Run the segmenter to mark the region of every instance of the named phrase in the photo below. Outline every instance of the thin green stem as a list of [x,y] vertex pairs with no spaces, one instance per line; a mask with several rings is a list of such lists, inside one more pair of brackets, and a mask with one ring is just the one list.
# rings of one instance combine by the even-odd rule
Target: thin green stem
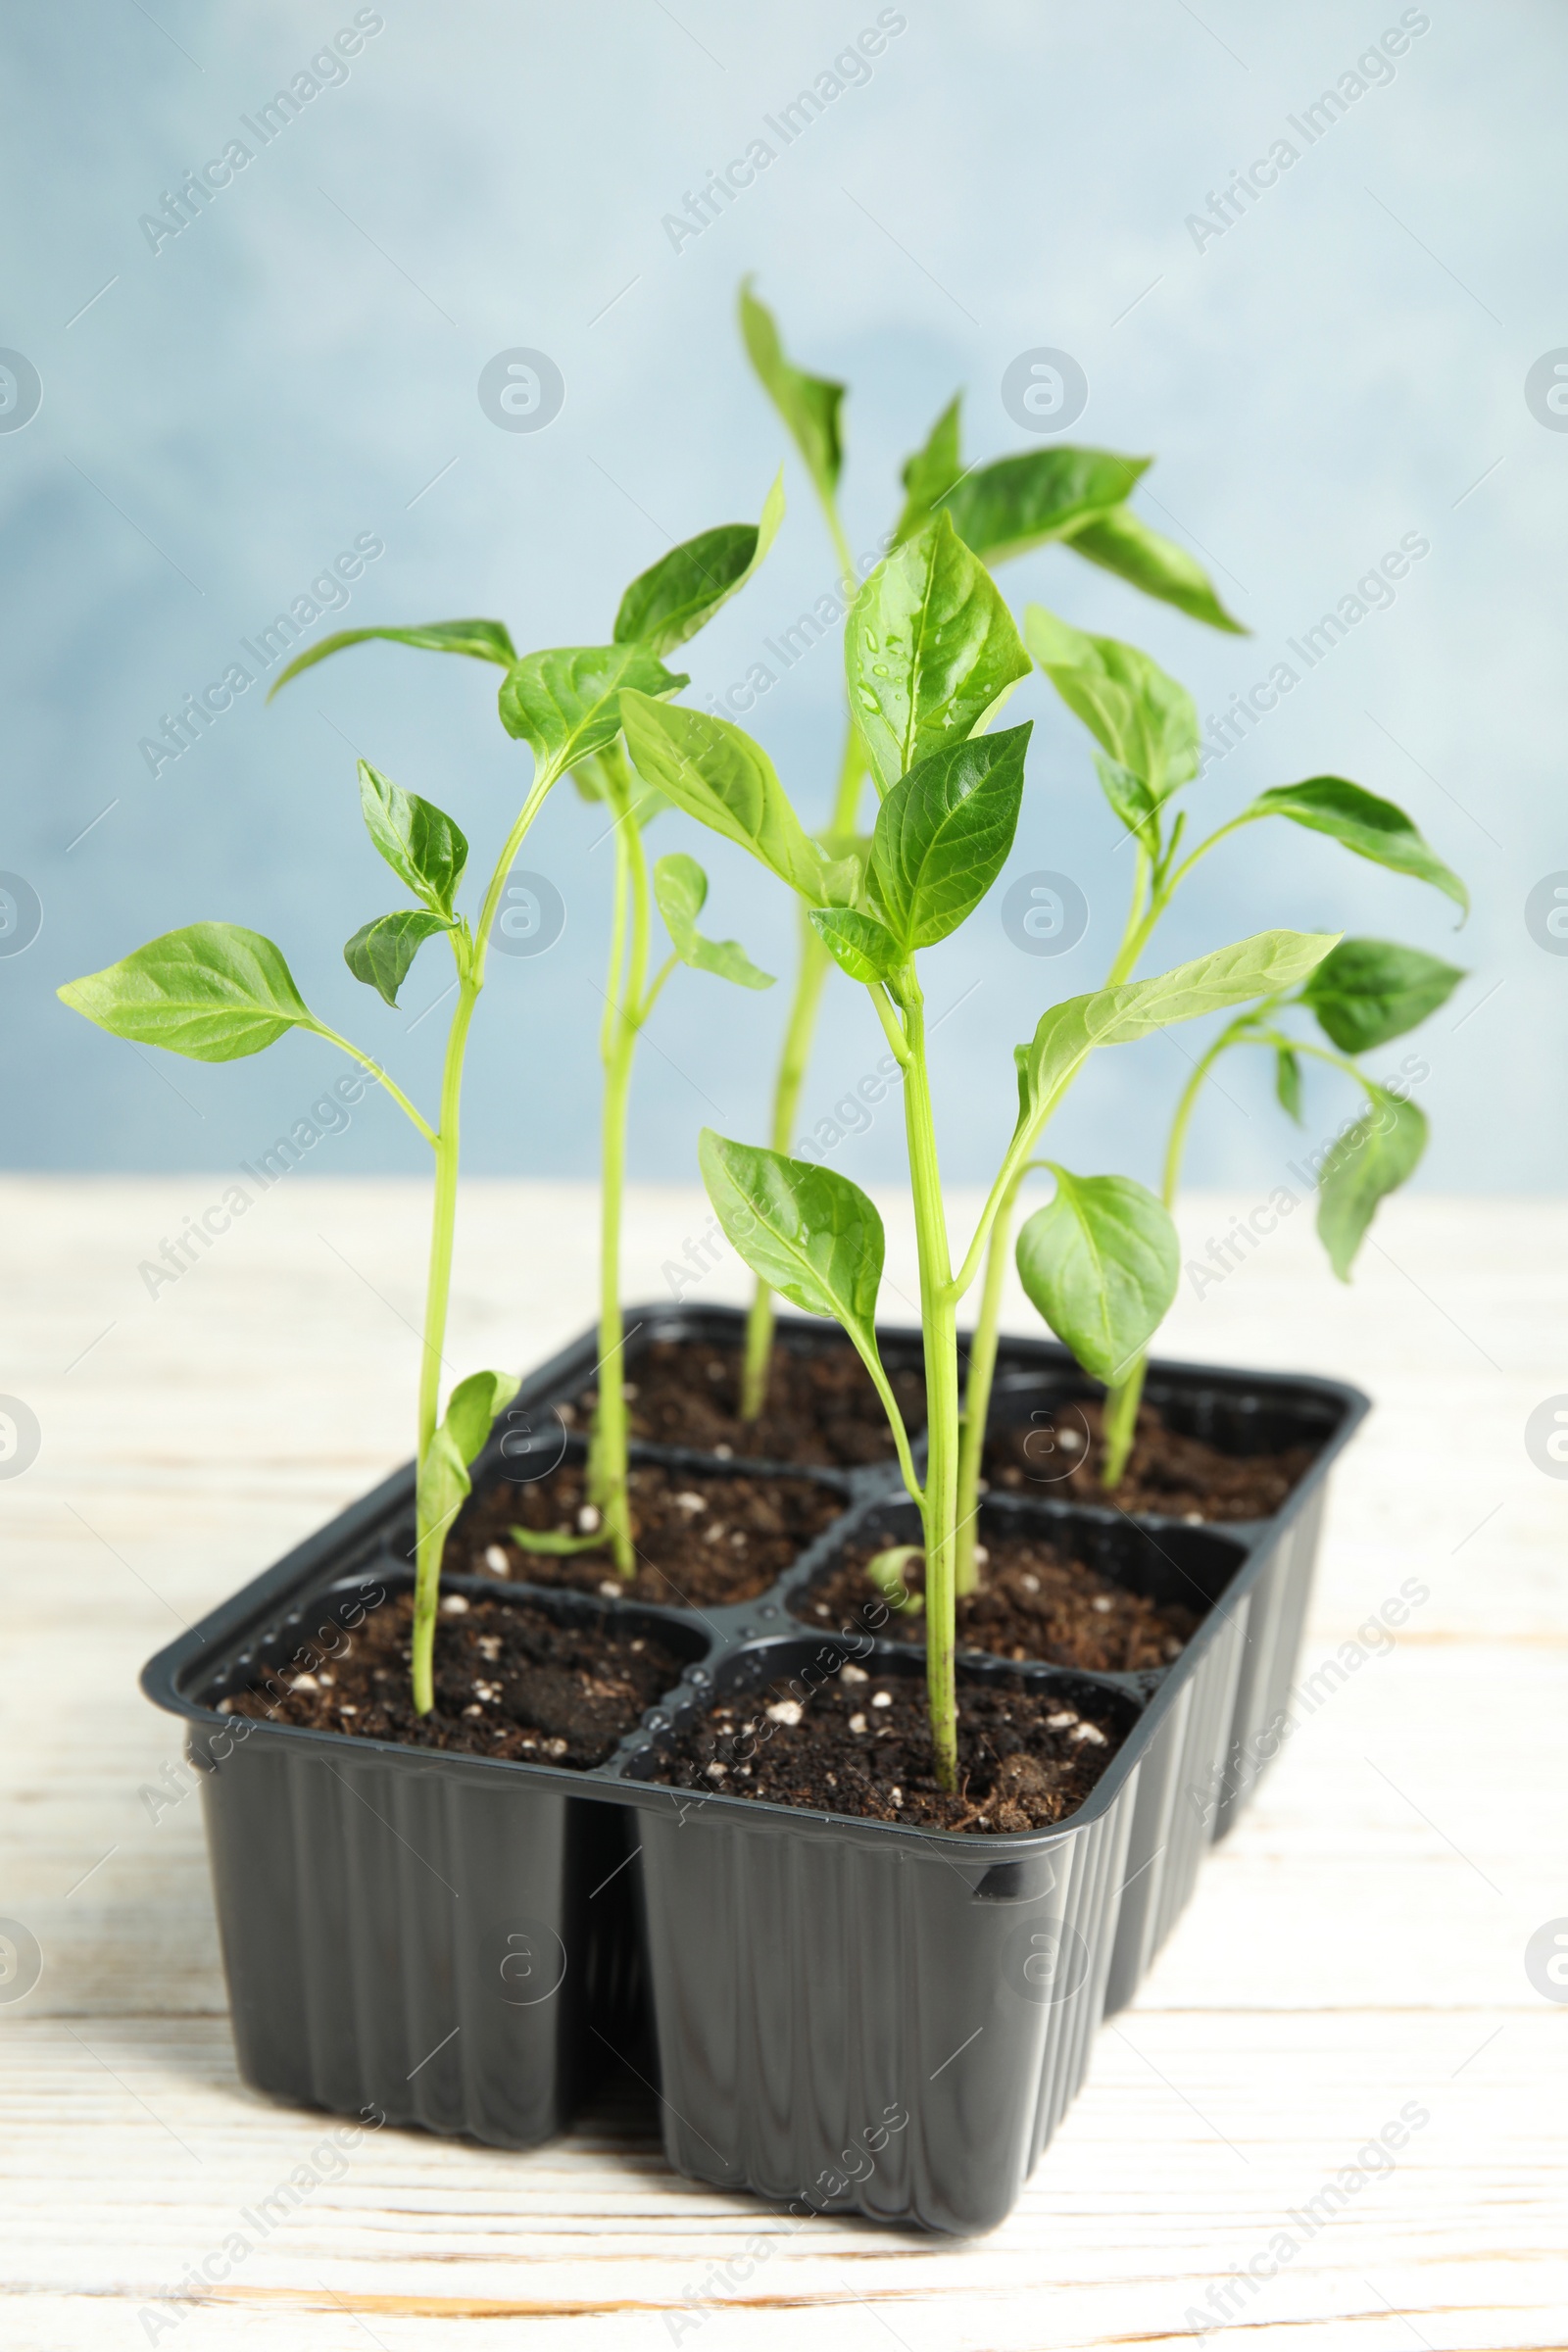
[[[800,921],[801,941],[794,992],[774,1086],[770,1139],[773,1151],[789,1152],[830,959],[803,906]],[[745,1331],[740,1402],[741,1419],[750,1424],[760,1416],[766,1397],[776,1321],[770,1288],[758,1278]],[[863,744],[852,717],[849,723],[835,795],[831,830],[837,836],[856,833],[865,763]],[[830,527],[837,531],[836,516],[828,506]]]
[[1131,903],[1119,946],[1105,976],[1104,986],[1117,985],[1128,976],[1136,961],[1147,932],[1148,911],[1146,902],[1149,895],[1152,863],[1148,851],[1141,837],[1135,841],[1135,867]]
[[417,1413],[416,1587],[412,1649],[413,1697],[416,1713],[425,1714],[434,1706],[433,1652],[441,1564],[451,1513],[433,1516],[427,1468],[439,1419],[441,1372],[449,1305],[459,1169],[461,1095],[465,1057],[473,1009],[482,991],[488,939],[513,861],[564,762],[543,765],[506,840],[485,894],[475,935],[461,931],[450,935],[459,978],[458,1002],[448,1032],[443,1067],[438,1131],[432,1134],[401,1096],[397,1097],[435,1147],[435,1177]]
[[381,1084],[406,1114],[427,1143],[434,1149],[437,1145],[437,1134],[379,1063],[323,1023],[314,1020],[309,1024],[313,1032],[343,1050]]
[[1139,1355],[1125,1379],[1107,1389],[1102,1413],[1104,1450],[1101,1479],[1105,1490],[1113,1491],[1120,1482],[1134,1442],[1148,1360],[1147,1352]]
[[628,1580],[636,1572],[628,1516],[628,1440],[624,1377],[624,1332],[619,1296],[619,1269],[627,1099],[632,1063],[631,1051],[622,1048],[607,1066],[602,1122],[602,1152],[598,1396],[593,1433],[590,1491],[602,1517],[603,1534],[612,1550],[617,1572]]
[[[1284,1045],[1294,1052],[1318,1060],[1350,1076],[1365,1090],[1369,1091],[1372,1083],[1354,1060],[1346,1055],[1314,1045],[1304,1040],[1297,1040],[1281,1034],[1267,1037],[1266,1042]],[[1258,1042],[1265,1042],[1261,1034]]]
[[[800,915],[801,942],[794,996],[775,1080],[770,1136],[771,1149],[782,1153],[789,1152],[821,995],[831,960],[803,906]],[[741,1418],[749,1423],[758,1419],[765,1403],[774,1331],[772,1292],[759,1277],[746,1326],[741,1390]]]
[[1168,1140],[1162,1174],[1161,1200],[1167,1210],[1173,1208],[1179,1188],[1182,1161],[1192,1116],[1204,1080],[1221,1054],[1235,1042],[1249,1020],[1249,1015],[1226,1026],[1196,1062],[1179,1099]]
[[616,745],[606,755],[605,772],[617,819],[614,829],[616,875],[610,965],[610,986],[602,1042],[605,1075],[602,1138],[598,1395],[590,1465],[590,1489],[617,1573],[629,1581],[636,1567],[629,1516],[627,1413],[624,1385],[624,1331],[620,1298],[620,1257],[628,1101],[640,1019],[646,997],[650,940],[650,896],[647,864],[640,829],[630,811],[630,783]]
[[655,976],[641,1004],[634,1012],[635,1025],[639,1031],[645,1026],[667,981],[682,960],[677,953],[672,951]]
[[835,796],[831,829],[835,834],[850,835],[857,834],[862,782],[866,772],[866,761],[863,742],[852,715],[849,722]]
[[[449,1302],[459,1169],[461,1087],[468,1030],[481,986],[471,956],[459,955],[459,1000],[448,1034],[442,1076],[439,1134],[435,1140],[435,1180],[417,1414],[418,1463],[425,1464],[439,1418],[440,1385]],[[445,1517],[431,1522],[422,1478],[416,1505],[416,1565],[412,1652],[414,1706],[419,1715],[433,1708],[433,1651],[440,1571],[447,1530]]]
[[819,496],[840,572],[840,584],[845,593],[846,604],[853,597],[858,581],[856,565],[832,493],[819,490]]
[[923,1504],[926,1561],[927,1676],[930,1720],[939,1785],[948,1791],[956,1788],[956,1537],[959,1413],[956,1308],[927,1065],[923,1001],[911,962],[900,980],[909,1062],[905,1088],[906,1123],[918,1253],[927,1406],[928,1453]]
[[878,984],[868,987],[872,1003],[896,1060],[901,1068],[906,1072],[910,1064],[911,1053],[888,990],[885,986]]
[[925,1518],[926,1493],[916,1474],[906,1423],[889,1380],[874,1348],[863,1349],[856,1340],[856,1345],[889,1419],[901,1471],[906,1491]]
[[[1002,1205],[1022,1173],[1026,1172],[1033,1150],[1054,1111],[1088,1058],[1093,1047],[1086,1047],[1063,1072],[1026,1126],[1021,1122],[1015,1129],[976,1225],[968,1250],[951,1285],[955,1304],[968,1292],[980,1270]],[[1000,1280],[996,1295],[1000,1301]]]
[[[1013,1138],[955,1284],[960,1297],[973,1283],[984,1252],[985,1277],[968,1352],[957,1497],[957,1591],[964,1594],[978,1589],[976,1552],[980,1478],[1000,1337],[1000,1321],[1016,1199],[1036,1142],[1081,1063],[1064,1076],[1026,1135]],[[1166,902],[1157,853],[1152,854],[1141,835],[1135,838],[1135,870],[1130,904],[1121,940],[1105,976],[1105,987],[1117,986],[1131,975]]]
[[1257,813],[1247,811],[1222,825],[1200,843],[1162,884],[1162,904],[1167,903],[1180,883],[1196,864],[1221,841],[1245,825],[1257,820]]
[[960,1598],[978,1590],[979,1575],[976,1557],[980,1486],[985,1437],[999,1346],[1001,1307],[1017,1195],[1028,1166],[1020,1167],[998,1204],[991,1230],[984,1282],[966,1366],[963,1417],[958,1450],[956,1545],[956,1592]]
[[506,840],[485,893],[475,930],[473,958],[475,983],[482,988],[489,942],[504,887],[517,854],[550,791],[568,763],[563,758],[546,763],[538,770],[527,798]]
[[610,952],[600,1031],[600,1057],[607,1067],[613,1054],[620,1022],[625,984],[630,878],[630,864],[624,842],[624,825],[618,818],[613,829],[613,873]]
[[[1134,1444],[1148,1362],[1147,1350],[1138,1356],[1122,1379],[1107,1388],[1102,1416],[1104,1450],[1100,1474],[1102,1486],[1110,1493],[1119,1485]],[[1162,1175],[1161,1200],[1167,1211],[1174,1208],[1190,1122],[1204,1081],[1220,1054],[1241,1040],[1256,1017],[1251,1007],[1225,1027],[1198,1059],[1181,1093],[1169,1135]]]

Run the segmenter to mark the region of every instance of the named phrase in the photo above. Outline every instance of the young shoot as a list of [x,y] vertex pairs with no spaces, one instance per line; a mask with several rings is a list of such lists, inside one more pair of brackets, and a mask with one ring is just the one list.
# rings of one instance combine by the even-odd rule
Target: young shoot
[[[880,546],[897,550],[941,512],[968,550],[991,566],[1053,541],[1119,576],[1138,590],[1218,629],[1239,630],[1202,570],[1186,552],[1148,526],[1126,501],[1152,461],[1084,447],[1055,445],[966,467],[959,447],[959,398],[955,396],[902,470],[905,505]],[[742,336],[753,367],[798,451],[822,509],[838,570],[838,594],[821,597],[801,623],[815,635],[850,607],[859,575],[839,512],[844,384],[801,369],[785,357],[775,320],[746,283],[738,301]],[[780,1153],[790,1150],[826,978],[833,959],[803,910],[797,970],[772,1095],[769,1143]],[[853,661],[848,671],[845,739],[828,826],[817,840],[831,857],[857,846],[868,767],[879,799],[887,791],[887,731],[877,741],[857,723],[862,710]],[[746,1333],[742,1373],[741,1417],[755,1421],[765,1404],[775,1323],[771,1288],[759,1276]],[[941,608],[904,612],[899,624],[939,640],[948,618]],[[880,649],[861,647],[861,662],[875,665]],[[932,694],[942,691],[935,668]]]
[[[773,985],[734,942],[708,941],[695,927],[709,890],[705,873],[689,857],[664,858],[653,868],[652,889],[671,944],[670,955],[651,978],[651,880],[642,833],[667,803],[631,774],[620,739],[616,724],[599,728],[568,762],[579,797],[608,813],[613,848],[613,889],[609,966],[600,1038],[604,1084],[601,1135],[600,1348],[587,1484],[598,1524],[584,1536],[514,1529],[518,1547],[543,1554],[609,1547],[618,1575],[630,1580],[636,1572],[628,1491],[628,1435],[620,1284],[620,1251],[628,1105],[637,1041],[674,966],[680,962],[755,990]],[[665,684],[639,679],[649,693],[674,693],[690,682],[662,670],[662,658],[690,640],[754,575],[772,544],[785,513],[781,474],[771,486],[758,522],[717,525],[675,547],[631,582],[619,603],[609,652],[652,663]],[[501,719],[509,734],[535,744],[545,717],[536,677],[515,656],[509,630],[499,620],[469,619],[404,627],[377,626],[339,632],[302,654],[278,676],[271,693],[317,662],[350,646],[377,640],[494,662],[508,670],[498,696]]]
[[[1103,1484],[1113,1492],[1123,1475],[1135,1433],[1149,1345],[1175,1297],[1181,1264],[1172,1216],[1189,1121],[1203,1083],[1223,1054],[1247,1044],[1274,1053],[1280,1101],[1298,1116],[1301,1056],[1328,1062],[1348,1073],[1368,1097],[1368,1111],[1320,1154],[1319,1232],[1344,1279],[1380,1200],[1409,1176],[1424,1150],[1428,1123],[1414,1103],[1369,1078],[1349,1056],[1406,1032],[1446,1000],[1463,973],[1418,951],[1376,941],[1343,940],[1295,994],[1271,990],[1225,1026],[1198,1058],[1176,1108],[1159,1198],[1127,1177],[1071,1179],[1052,1164],[1056,1194],[1018,1233],[1016,1262],[1026,1295],[1085,1369],[1106,1386]],[[1128,979],[1181,882],[1221,840],[1274,815],[1334,839],[1357,856],[1441,890],[1467,911],[1468,893],[1398,808],[1341,778],[1324,775],[1263,793],[1181,857],[1186,815],[1172,808],[1174,795],[1198,773],[1200,732],[1193,698],[1140,650],[1108,638],[1087,636],[1036,606],[1026,613],[1025,634],[1038,662],[1097,740],[1096,764],[1106,801],[1133,843],[1133,899],[1106,984]],[[960,1590],[972,1590],[975,1516],[1007,1250],[1023,1166],[998,1208],[969,1363],[961,1468]],[[1293,1005],[1312,1011],[1336,1052],[1294,1036],[1278,1024]]]
[[923,1595],[910,1591],[906,1581],[906,1573],[909,1562],[920,1557],[920,1546],[915,1544],[899,1544],[882,1549],[864,1563],[864,1574],[888,1607],[896,1612],[915,1615],[923,1609]]
[[[361,808],[370,842],[414,902],[361,925],[343,949],[350,971],[392,1006],[424,941],[444,934],[455,962],[456,995],[448,1026],[436,1121],[428,1121],[371,1054],[351,1043],[308,1008],[281,951],[270,939],[233,924],[203,922],[161,936],[106,969],[61,987],[62,1000],[116,1036],[208,1061],[230,1061],[263,1051],[292,1031],[309,1032],[348,1054],[381,1083],[432,1152],[434,1184],[416,1420],[416,1524],[412,1695],[421,1715],[434,1704],[433,1648],[444,1540],[470,1488],[470,1468],[519,1386],[513,1375],[485,1370],[457,1383],[440,1412],[458,1187],[461,1098],[468,1032],[485,980],[486,954],[510,871],[550,791],[564,773],[612,745],[620,728],[620,697],[630,687],[656,699],[683,686],[645,642],[547,651],[512,662],[502,691],[511,731],[528,741],[535,759],[531,788],[500,850],[471,923],[456,905],[469,845],[452,817],[362,761],[359,766]],[[471,632],[494,624],[451,624]]]
[[640,831],[658,806],[656,795],[637,794],[618,744],[600,757],[604,796],[614,814],[616,872],[609,979],[600,1039],[605,1077],[602,1125],[601,1228],[598,1396],[589,1460],[589,1494],[601,1517],[596,1531],[576,1536],[513,1528],[513,1538],[523,1550],[565,1553],[611,1545],[618,1574],[629,1581],[636,1569],[628,1486],[628,1427],[624,1387],[620,1251],[628,1102],[637,1041],[673,970],[681,963],[756,991],[773,986],[773,976],[756,967],[736,941],[710,941],[696,929],[710,887],[698,861],[681,853],[662,857],[652,868],[652,893],[671,944],[666,958],[649,979],[651,921],[649,869]]
[[[981,734],[1028,662],[985,564],[964,545],[946,512],[919,524],[866,581],[850,614],[846,653],[856,725],[882,797],[870,840],[835,857],[808,836],[761,746],[725,719],[630,692],[622,698],[623,728],[637,773],[688,814],[745,848],[797,896],[832,961],[860,984],[903,1073],[907,1165],[917,1242],[928,1430],[923,1480],[877,1348],[875,1322],[885,1245],[880,1215],[860,1188],[826,1167],[704,1132],[699,1152],[708,1193],[727,1238],[760,1280],[805,1311],[836,1319],[856,1348],[886,1408],[903,1476],[922,1520],[928,1698],[935,1766],[942,1788],[956,1787],[956,1577],[959,1496],[958,1305],[978,1275],[994,1220],[1062,1094],[1094,1050],[1297,986],[1336,944],[1332,935],[1265,933],[1153,979],[1118,985],[1049,1008],[1015,1056],[1018,1108],[1014,1131],[968,1250],[955,1262],[941,1181],[919,958],[956,932],[982,903],[1008,858],[1021,806],[1029,726]],[[918,612],[942,613],[941,629],[910,625]]]
[[[1303,1122],[1301,1062],[1311,1060],[1348,1075],[1365,1097],[1366,1107],[1307,1158],[1318,1176],[1317,1230],[1336,1275],[1346,1282],[1380,1202],[1411,1177],[1425,1151],[1430,1125],[1410,1097],[1408,1073],[1379,1083],[1352,1056],[1410,1032],[1447,1000],[1466,972],[1423,951],[1379,940],[1345,938],[1297,993],[1247,1009],[1222,1028],[1195,1064],[1178,1101],[1165,1151],[1160,1200],[1166,1212],[1174,1211],[1190,1122],[1202,1087],[1224,1054],[1249,1045],[1273,1055],[1277,1100],[1298,1125]],[[1123,1475],[1134,1440],[1147,1363],[1147,1344],[1133,1362],[1118,1367],[1107,1397],[1102,1484],[1113,1491]],[[1019,1269],[1038,1260],[1037,1219],[1053,1214],[1049,1207],[1027,1221],[1018,1238]],[[1295,1007],[1313,1014],[1328,1046],[1280,1026]],[[1040,1288],[1025,1281],[1030,1297],[1056,1329]],[[1220,1274],[1199,1266],[1199,1290]]]

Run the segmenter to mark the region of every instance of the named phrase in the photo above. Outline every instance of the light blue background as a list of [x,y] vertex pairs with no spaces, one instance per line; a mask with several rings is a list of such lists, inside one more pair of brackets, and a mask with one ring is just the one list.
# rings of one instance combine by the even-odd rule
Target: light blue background
[[[340,943],[396,898],[359,827],[354,752],[453,810],[487,863],[527,778],[527,755],[498,728],[493,668],[378,647],[345,655],[266,707],[256,687],[154,781],[136,744],[362,532],[386,542],[333,625],[494,613],[524,648],[604,638],[624,582],[680,536],[756,511],[784,449],[733,331],[734,287],[752,270],[802,362],[850,382],[844,509],[858,550],[891,522],[900,462],[960,384],[971,458],[1025,445],[999,400],[1004,366],[1037,344],[1070,350],[1092,386],[1075,438],[1158,456],[1141,509],[1202,553],[1253,638],[1222,639],[1054,550],[1005,570],[1006,593],[1144,643],[1217,710],[1409,531],[1432,553],[1190,798],[1206,824],[1269,784],[1335,770],[1400,801],[1475,890],[1475,916],[1456,941],[1447,903],[1285,825],[1249,832],[1201,870],[1146,969],[1273,923],[1366,930],[1457,956],[1476,976],[1420,1038],[1435,1138],[1421,1181],[1449,1188],[1560,1188],[1567,967],[1526,935],[1526,893],[1568,859],[1561,645],[1568,442],[1526,409],[1526,369],[1568,337],[1561,257],[1565,34],[1557,9],[1432,3],[1429,28],[1239,222],[1199,250],[1186,220],[1337,79],[1402,13],[1389,0],[1283,11],[1257,3],[906,6],[907,29],[715,222],[675,250],[661,220],[840,53],[877,8],[575,0],[571,9],[388,0],[361,55],[180,234],[153,254],[137,221],[354,17],[353,7],[88,3],[11,19],[1,172],[12,238],[0,337],[42,372],[42,411],[1,442],[4,866],[25,874],[44,902],[42,935],[0,968],[6,1159],[23,1167],[227,1169],[288,1128],[342,1064],[311,1040],[219,1068],[134,1053],[58,1006],[53,987],[181,922],[223,916],[275,936],[313,1004],[432,1102],[442,1016],[410,1026],[446,981],[431,948],[393,1013],[347,975]],[[1089,898],[1089,936],[1057,961],[1021,956],[1001,931],[1001,893],[929,966],[945,1158],[955,1178],[987,1175],[1011,1120],[1011,1048],[1052,999],[1095,984],[1120,922],[1128,878],[1077,727],[1035,679],[1008,714],[1038,719],[1026,809],[1009,874],[1063,869]],[[466,1164],[489,1174],[591,1170],[610,855],[594,812],[562,790],[529,852],[567,903],[566,935],[537,961],[494,959],[470,1063]],[[697,1125],[760,1134],[786,991],[759,1000],[682,973],[647,1038],[635,1101],[634,1175],[690,1177]],[[819,517],[792,458],[789,520],[760,581],[688,651],[695,698],[729,684],[833,577]],[[1159,1041],[1099,1059],[1055,1140],[1076,1165],[1151,1172],[1184,1058]],[[811,819],[825,816],[840,741],[837,652],[819,647],[762,701],[754,722]],[[1228,1068],[1196,1127],[1192,1179],[1267,1186],[1298,1148],[1257,1069]],[[787,975],[792,912],[760,870],[671,821],[654,845],[701,849],[714,876],[710,926]],[[475,398],[485,361],[518,344],[551,353],[566,383],[564,413],[537,435],[496,430]],[[862,997],[835,988],[802,1123],[821,1117],[884,1049]],[[377,1099],[311,1156],[322,1171],[418,1168],[423,1147]],[[901,1168],[897,1116],[886,1109],[834,1162],[869,1178]],[[1348,1107],[1328,1079],[1310,1089],[1309,1142]]]

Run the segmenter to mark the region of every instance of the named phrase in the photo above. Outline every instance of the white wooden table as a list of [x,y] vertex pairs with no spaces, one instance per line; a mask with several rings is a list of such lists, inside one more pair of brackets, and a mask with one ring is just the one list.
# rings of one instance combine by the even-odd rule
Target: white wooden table
[[[1568,2012],[1532,1988],[1523,1958],[1531,1933],[1568,1910],[1567,1489],[1524,1452],[1526,1415],[1568,1383],[1568,1203],[1414,1200],[1386,1212],[1353,1290],[1326,1275],[1302,1212],[1200,1301],[1186,1293],[1164,1337],[1169,1352],[1348,1374],[1373,1392],[1379,1409],[1339,1473],[1303,1664],[1332,1654],[1410,1576],[1431,1589],[1388,1653],[1372,1655],[1301,1726],[1133,2006],[1100,2036],[1091,2079],[1006,2227],[960,2245],[826,2219],[802,2225],[666,2174],[649,2102],[631,2085],[557,2146],[518,2156],[385,2130],[171,2327],[142,2317],[322,2139],[322,2119],[267,2106],[235,2081],[196,1799],[148,1804],[180,1737],[136,1691],[142,1658],[407,1454],[422,1263],[423,1188],[289,1177],[177,1282],[149,1297],[137,1265],[223,1189],[205,1179],[5,1181],[2,1389],[30,1404],[43,1430],[38,1459],[0,1487],[0,1909],[38,1938],[43,1972],[27,1997],[0,2005],[0,2338],[11,2352],[84,2352],[101,2345],[382,2347],[483,2346],[736,2345],[909,2348],[1183,2344],[1201,2312],[1261,2352],[1568,2344]],[[571,1185],[472,1186],[460,1247],[454,1367],[534,1362],[589,1316],[592,1197]],[[641,1192],[630,1203],[629,1288],[658,1294],[661,1264],[709,1222],[696,1192]],[[1315,2231],[1293,2221],[1408,2101],[1428,2114],[1395,2163]],[[754,2236],[768,2252],[697,2325],[681,2299]],[[913,1288],[908,1231],[892,1218],[888,1309]],[[1199,1199],[1185,1212],[1194,1246],[1226,1229],[1226,1204]],[[1275,2260],[1282,2230],[1298,2247],[1273,2278],[1244,2289],[1227,2275]],[[742,1295],[732,1262],[701,1294]]]

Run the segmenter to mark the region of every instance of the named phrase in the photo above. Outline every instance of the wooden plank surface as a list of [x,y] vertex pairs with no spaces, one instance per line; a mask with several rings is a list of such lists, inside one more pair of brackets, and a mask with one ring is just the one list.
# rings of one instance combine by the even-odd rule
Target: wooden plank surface
[[[152,1809],[143,1794],[179,1751],[178,1732],[134,1688],[145,1654],[407,1455],[422,1271],[423,1188],[290,1179],[265,1193],[195,1266],[152,1295],[138,1268],[224,1188],[204,1179],[4,1180],[4,1389],[38,1415],[38,1459],[0,1486],[0,1911],[37,1936],[43,1974],[24,1999],[0,2005],[0,2339],[10,2352],[91,2352],[99,2345],[384,2347],[473,2345],[779,2347],[906,2347],[908,2352],[1192,2342],[1199,2317],[1263,2352],[1568,2344],[1568,2011],[1533,1989],[1523,1960],[1533,1931],[1568,1911],[1568,1626],[1563,1605],[1568,1484],[1542,1475],[1523,1447],[1526,1416],[1568,1383],[1568,1203],[1416,1200],[1387,1209],[1352,1289],[1327,1277],[1302,1212],[1200,1298],[1187,1285],[1163,1340],[1170,1353],[1349,1375],[1379,1407],[1337,1476],[1303,1665],[1336,1655],[1408,1577],[1429,1590],[1391,1647],[1369,1635],[1354,1672],[1302,1721],[1134,2006],[1102,2034],[1088,2084],[1006,2227],[968,2246],[824,2219],[803,2224],[668,2175],[649,2095],[624,2081],[558,2146],[518,2156],[389,2131],[368,2136],[203,2300],[164,2327],[156,2302],[323,2141],[323,2120],[259,2102],[235,2081],[196,1800]],[[575,1185],[473,1185],[460,1245],[452,1366],[534,1362],[592,1310],[592,1195]],[[643,1190],[629,1203],[629,1288],[647,1297],[709,1215],[696,1192]],[[1425,2117],[1396,2160],[1319,2227],[1306,2208],[1409,2101]],[[911,1235],[890,1200],[889,1313],[913,1293]],[[1194,1199],[1182,1221],[1195,1255],[1250,1202]],[[743,1296],[732,1260],[687,1296]]]

